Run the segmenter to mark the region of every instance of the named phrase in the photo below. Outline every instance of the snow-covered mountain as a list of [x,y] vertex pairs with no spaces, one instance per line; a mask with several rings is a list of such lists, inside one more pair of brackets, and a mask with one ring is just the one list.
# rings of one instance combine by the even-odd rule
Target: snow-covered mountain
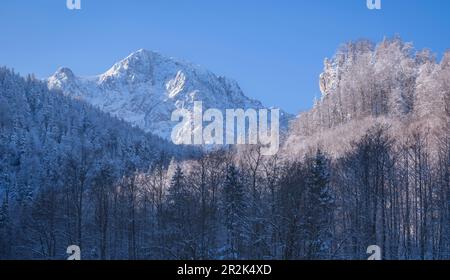
[[[260,109],[265,107],[259,101],[246,97],[237,83],[227,78],[219,76],[198,66],[163,56],[157,53],[141,49],[117,63],[103,74],[92,77],[78,77],[69,68],[61,68],[47,80],[50,89],[57,89],[74,98],[83,100],[148,132],[156,134],[169,140],[174,123],[170,121],[172,112],[176,109],[183,108],[192,110],[195,101],[202,101],[204,110],[211,108],[223,109],[236,108],[246,108]],[[281,126],[287,127],[288,116],[283,112],[281,118]]]

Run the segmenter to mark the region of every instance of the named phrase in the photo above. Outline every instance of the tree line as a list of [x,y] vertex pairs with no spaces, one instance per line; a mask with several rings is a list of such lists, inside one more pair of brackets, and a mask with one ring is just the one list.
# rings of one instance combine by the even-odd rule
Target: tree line
[[389,128],[379,124],[368,130],[365,136],[353,143],[352,151],[336,160],[319,148],[298,161],[286,161],[278,156],[262,157],[259,147],[247,147],[237,152],[220,150],[208,153],[196,160],[178,161],[162,156],[145,172],[134,172],[115,181],[116,166],[106,163],[99,165],[85,190],[79,187],[84,175],[69,164],[64,171],[64,182],[60,188],[41,189],[31,202],[15,205],[14,212],[20,214],[20,223],[9,221],[2,210],[2,258],[17,258],[59,259],[65,257],[65,249],[70,245],[81,246],[82,258],[89,259],[316,259],[367,259],[366,248],[371,245],[381,246],[383,259],[449,259],[450,192],[449,175],[450,151],[448,138],[442,142],[438,152],[432,155],[426,147],[426,135],[413,135],[406,144],[398,144],[389,134]]

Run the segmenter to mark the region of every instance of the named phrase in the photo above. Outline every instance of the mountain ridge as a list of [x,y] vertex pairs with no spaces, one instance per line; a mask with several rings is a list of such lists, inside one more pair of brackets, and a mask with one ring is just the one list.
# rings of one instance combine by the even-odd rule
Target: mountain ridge
[[[252,108],[256,110],[266,108],[260,101],[247,97],[236,81],[223,76],[219,76],[204,68],[194,64],[167,57],[155,52],[140,49],[116,63],[104,73],[89,77],[78,77],[68,67],[62,67],[46,80],[49,88],[61,90],[64,94],[76,99],[81,99],[115,116],[125,120],[147,132],[151,132],[165,139],[170,139],[172,127],[176,124],[171,121],[171,114],[174,110],[182,108],[192,110],[195,101],[202,101],[205,109],[214,108],[221,110],[236,108],[248,109]],[[283,111],[280,117],[282,127],[287,128],[290,116]]]

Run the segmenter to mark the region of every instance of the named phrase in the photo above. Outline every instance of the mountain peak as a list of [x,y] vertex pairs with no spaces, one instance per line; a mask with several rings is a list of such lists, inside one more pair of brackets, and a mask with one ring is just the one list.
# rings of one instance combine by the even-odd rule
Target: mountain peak
[[140,49],[136,51],[127,56],[127,57],[119,62],[120,63],[129,63],[135,61],[135,62],[140,61],[150,62],[150,61],[159,59],[163,58],[163,56],[157,52],[151,51],[144,49]]
[[158,53],[144,49],[140,49],[132,53],[125,58],[116,63],[106,72],[102,75],[104,80],[110,77],[118,77],[116,78],[125,77],[132,78],[138,75],[147,75],[147,77],[143,78],[145,82],[153,71],[155,65],[167,63],[171,61]]
[[56,76],[62,78],[70,79],[70,80],[75,78],[75,76],[73,72],[70,68],[65,67],[61,67],[55,72],[54,76]]
[[158,52],[152,51],[145,49],[142,48],[136,51],[131,53],[128,57],[129,58],[133,57],[142,58],[147,58],[153,56],[162,56]]

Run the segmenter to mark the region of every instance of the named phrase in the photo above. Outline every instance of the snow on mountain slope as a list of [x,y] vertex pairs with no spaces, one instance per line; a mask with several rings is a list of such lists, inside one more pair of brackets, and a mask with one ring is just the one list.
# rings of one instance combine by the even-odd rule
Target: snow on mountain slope
[[[52,76],[48,78],[48,88],[57,89],[74,98],[83,100],[148,132],[154,133],[166,139],[170,138],[172,128],[176,123],[170,121],[172,112],[176,109],[183,108],[192,110],[195,101],[202,101],[204,110],[211,108],[223,109],[236,108],[246,108],[260,109],[265,107],[260,102],[246,97],[236,82],[227,78],[218,76],[198,66],[165,57],[157,53],[141,49],[116,64],[103,74],[90,78],[78,77],[68,68],[61,68]],[[289,116],[282,112],[281,121],[281,126],[286,128]]]

